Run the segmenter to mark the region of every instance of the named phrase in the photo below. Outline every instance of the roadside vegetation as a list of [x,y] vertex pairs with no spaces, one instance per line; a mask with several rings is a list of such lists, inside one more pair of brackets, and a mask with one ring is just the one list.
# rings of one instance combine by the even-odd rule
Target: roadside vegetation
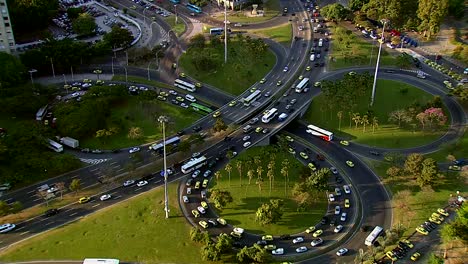
[[292,39],[292,25],[290,24],[286,24],[284,25],[283,25],[271,28],[259,30],[252,30],[251,33],[258,35],[265,38],[268,38],[285,46],[288,47],[290,46]]
[[258,81],[269,72],[274,65],[276,58],[274,54],[269,50],[267,45],[260,39],[253,39],[248,36],[246,37],[240,34],[230,38],[230,43],[228,47],[228,63],[224,65],[224,46],[221,40],[222,36],[212,36],[207,43],[204,35],[200,34],[192,38],[187,52],[180,57],[179,64],[181,71],[201,82],[209,84],[219,88],[228,93],[235,95],[239,95],[253,84]]
[[454,142],[444,144],[438,151],[425,155],[434,159],[439,162],[452,162],[452,156],[456,159],[462,159],[468,157],[468,134],[465,130],[465,132],[461,138]]
[[[280,14],[280,0],[270,0],[265,3],[261,1],[252,1],[253,4],[258,4],[257,10],[264,10],[264,16],[259,16],[255,17],[249,16],[253,9],[251,5],[247,6],[243,5],[242,4],[240,8],[233,11],[228,8],[228,16],[227,18],[229,22],[234,23],[246,23],[244,24],[252,23],[256,23],[266,21],[271,19],[276,16]],[[224,21],[224,13],[219,12],[215,18],[221,21]],[[223,7],[221,6],[222,10],[224,11]]]
[[171,27],[172,29],[178,37],[182,35],[184,33],[186,29],[186,25],[183,20],[184,19],[178,18],[177,21],[177,25],[176,22],[176,17],[172,15],[164,19]]
[[[371,95],[372,77],[368,74],[358,74],[354,75],[346,74],[344,79],[333,82],[321,82],[322,93],[314,99],[304,118],[312,124],[331,130],[341,137],[354,142],[378,147],[395,148],[405,148],[423,145],[433,141],[444,134],[450,117],[446,115],[445,107],[439,97],[435,97],[415,87],[402,83],[390,80],[378,80],[374,105],[369,107]],[[346,98],[345,104],[342,98]]]

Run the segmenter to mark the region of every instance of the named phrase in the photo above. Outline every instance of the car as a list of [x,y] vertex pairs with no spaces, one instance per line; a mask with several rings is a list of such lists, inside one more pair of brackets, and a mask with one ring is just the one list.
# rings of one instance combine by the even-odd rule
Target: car
[[249,147],[251,144],[251,143],[252,142],[248,141],[244,143],[243,146],[245,148]]
[[308,155],[304,152],[300,152],[300,156],[304,159],[307,160],[308,159]]
[[280,80],[278,81],[277,81],[276,85],[279,86],[281,86],[282,85],[282,81]]
[[343,227],[343,225],[339,225],[335,227],[334,232],[334,233],[338,233],[342,231]]
[[270,245],[265,245],[264,248],[265,249],[269,251],[274,250],[276,249],[276,245],[268,244]]
[[202,220],[203,221],[199,221],[199,225],[203,227],[205,229],[209,227],[208,223],[206,221]]
[[345,208],[349,208],[350,206],[350,200],[349,199],[345,199]]
[[315,82],[314,85],[314,87],[321,87],[321,82]]
[[214,117],[212,118],[216,118],[220,116],[221,116],[221,111],[216,111],[212,116]]
[[109,194],[103,194],[105,195],[101,195],[100,198],[101,201],[109,200],[111,197],[111,195]]
[[203,128],[199,125],[196,126],[191,129],[195,132],[200,132],[202,129]]
[[417,261],[420,257],[422,255],[418,252],[415,252],[411,257],[410,259],[413,261]]
[[195,170],[192,174],[192,178],[196,178],[201,172],[200,170]]
[[79,199],[79,203],[82,204],[89,202],[91,199],[92,198],[85,196],[87,197],[82,197]]
[[438,225],[440,225],[442,223],[439,219],[432,217],[431,218],[430,216],[429,221]]
[[251,118],[253,119],[249,120],[249,124],[252,125],[258,122],[259,120],[259,118],[255,117],[256,118]]
[[273,236],[271,235],[264,235],[263,237],[262,235],[262,240],[269,241],[273,241]]
[[312,240],[311,245],[313,247],[317,246],[323,243],[323,239],[321,238],[316,239]]
[[237,103],[237,101],[233,100],[235,101],[231,101],[229,104],[230,107],[232,107],[236,105]]
[[161,101],[165,101],[168,99],[166,97],[159,95],[158,94],[157,99]]
[[445,210],[441,208],[438,208],[437,211],[438,213],[445,216],[449,216],[449,213]]
[[260,84],[264,84],[266,82],[266,78],[262,78],[260,81]]
[[59,190],[58,189],[58,188],[54,186],[50,187],[47,191],[47,193],[54,193]]
[[300,243],[304,241],[304,238],[302,237],[297,237],[293,239],[293,243],[295,244]]
[[339,174],[338,173],[338,170],[334,167],[330,167],[330,171],[335,175]]
[[340,143],[341,145],[348,146],[349,144],[349,142],[345,140],[341,140]]
[[267,134],[269,131],[269,129],[268,128],[264,128],[262,131],[263,134]]
[[201,214],[205,214],[206,212],[204,207],[200,206],[198,206],[197,209]]
[[342,248],[340,249],[336,252],[337,257],[338,256],[342,256],[345,255],[348,251],[348,249],[346,248]]
[[271,95],[271,91],[267,91],[264,95],[264,97],[269,97]]
[[191,186],[191,185],[193,181],[190,177],[186,182],[186,186]]
[[320,222],[321,225],[325,225],[328,221],[328,219],[325,215],[324,218],[323,216]]
[[338,184],[343,182],[343,180],[340,176],[336,176],[335,179],[336,183],[338,183]]
[[289,153],[293,155],[296,153],[294,148],[290,147],[289,146],[288,151]]
[[226,220],[222,218],[217,218],[216,220],[219,224],[223,225],[223,226],[227,224]]
[[296,248],[296,252],[298,253],[302,253],[307,251],[308,250],[307,247],[303,246],[302,246],[298,248]]
[[330,193],[329,196],[329,201],[331,202],[335,201],[335,199],[334,195]]
[[177,95],[176,100],[180,102],[184,102],[185,99],[183,97],[179,96],[178,97]]
[[288,65],[287,67],[286,65],[283,70],[283,72],[287,72],[289,69]]
[[158,95],[164,96],[162,97],[166,97],[170,94],[166,93],[168,92],[162,91],[158,93],[160,94]]
[[337,215],[339,215],[341,211],[341,209],[339,205],[335,206],[334,214]]
[[0,225],[0,233],[6,233],[14,229],[16,226],[15,224],[7,223],[5,224]]
[[186,74],[183,72],[182,71],[179,75],[179,77],[183,77],[182,78],[186,77]]
[[416,231],[424,235],[428,235],[429,233],[427,230],[420,226],[418,226],[417,228],[416,226]]
[[410,241],[406,239],[402,239],[401,242],[408,246],[409,248],[413,248],[414,246]]
[[204,209],[208,209],[208,203],[205,201],[201,201],[201,205]]
[[350,194],[351,192],[351,190],[349,186],[347,185],[343,185],[344,192],[347,194]]
[[169,92],[168,90],[169,94],[176,96],[177,96],[178,93],[177,92],[173,90],[169,90]]
[[316,227],[315,226],[311,226],[304,231],[307,233],[311,233],[315,231]]
[[194,217],[197,218],[201,215],[200,214],[197,210],[193,210],[191,211]]
[[262,127],[257,127],[255,130],[256,133],[260,133],[263,129]]
[[289,142],[294,142],[294,139],[290,136],[286,135],[288,136],[285,136],[285,139]]
[[204,179],[202,183],[202,188],[207,188],[207,185],[209,181],[208,179]]
[[52,209],[47,210],[44,214],[45,217],[49,217],[57,214],[58,212],[59,214],[59,210],[54,208]]
[[461,167],[457,165],[449,165],[448,169],[451,170],[456,171],[460,171],[461,169]]
[[192,189],[191,188],[187,188],[186,192],[187,194],[191,194],[192,193]]
[[231,236],[236,239],[240,239],[242,236],[242,234],[237,233],[233,231],[233,232],[230,233]]
[[190,157],[195,158],[196,158],[200,156],[202,154],[199,152],[195,152],[191,154],[193,155]]
[[312,171],[316,171],[317,169],[313,163],[308,163],[309,170],[310,168]]
[[436,213],[432,213],[431,217],[432,217],[441,221],[444,221],[444,216],[443,218],[440,214]]
[[267,241],[263,240],[259,240],[255,243],[258,245],[263,246],[267,245]]
[[207,178],[208,177],[212,174],[212,171],[210,170],[208,170],[204,172],[203,177]]
[[206,198],[206,191],[201,191],[201,198],[204,198],[202,199]]
[[354,163],[352,161],[348,160],[347,159],[346,163],[349,167],[353,168],[354,167]]
[[278,248],[274,250],[272,250],[272,254],[275,255],[283,255],[284,253],[284,248]]
[[199,181],[198,180],[195,184],[195,189],[200,189],[201,182]]
[[380,154],[379,152],[373,150],[368,152],[371,154],[377,156],[381,155]]
[[250,90],[251,93],[255,92],[257,89],[256,87],[252,87]]
[[356,74],[356,72],[355,71],[351,71],[347,74],[351,76],[357,75]]
[[311,66],[307,66],[306,69],[306,71],[310,71],[311,70]]
[[198,82],[196,82],[195,85],[197,88],[201,88],[202,87],[202,83]]
[[344,212],[341,214],[340,221],[342,221],[342,222],[346,221],[347,217],[347,213],[345,212]]
[[319,237],[323,232],[323,230],[321,229],[316,230],[313,234],[313,237]]
[[182,195],[183,202],[185,203],[189,203],[189,198],[188,197],[184,195],[183,197]]
[[294,105],[297,101],[297,99],[292,99],[290,102],[291,105]]
[[148,184],[148,181],[144,180],[143,181],[139,181],[137,184],[138,187],[142,187]]
[[389,251],[385,254],[390,260],[394,261],[393,262],[398,260],[398,259],[394,253],[393,251]]
[[290,239],[290,235],[288,234],[284,234],[280,236],[280,239],[283,240],[289,240]]
[[336,197],[337,196],[341,196],[341,192],[340,188],[336,187],[335,190]]
[[140,151],[140,148],[138,147],[134,147],[130,149],[129,152],[130,154],[135,153]]
[[124,182],[123,186],[126,187],[133,185],[135,182],[134,180],[128,180]]

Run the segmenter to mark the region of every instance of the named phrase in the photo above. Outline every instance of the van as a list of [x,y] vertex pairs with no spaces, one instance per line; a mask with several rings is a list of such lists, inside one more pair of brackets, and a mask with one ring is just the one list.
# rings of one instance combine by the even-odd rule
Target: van
[[278,118],[278,121],[281,122],[285,120],[288,116],[286,113],[281,113]]
[[315,54],[312,54],[310,57],[310,61],[315,61]]
[[253,127],[251,125],[247,125],[243,128],[243,132],[246,133],[248,133],[253,130]]
[[323,39],[319,39],[318,46],[321,47],[323,46]]
[[316,33],[317,33],[318,30],[317,27],[313,27],[313,32]]
[[193,96],[189,94],[188,93],[185,97],[185,99],[191,102],[196,102],[196,98]]

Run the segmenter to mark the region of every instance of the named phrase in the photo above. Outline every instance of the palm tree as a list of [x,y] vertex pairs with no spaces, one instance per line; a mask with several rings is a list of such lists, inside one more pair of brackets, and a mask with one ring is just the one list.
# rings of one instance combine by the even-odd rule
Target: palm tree
[[363,132],[367,131],[366,130],[366,126],[369,124],[369,120],[368,115],[364,115],[361,119],[361,123],[363,126]]
[[257,175],[258,179],[262,179],[262,176],[263,170],[262,166],[259,166],[257,169]]
[[372,119],[372,125],[373,133],[375,132],[375,128],[379,127],[378,126],[378,119],[375,115]]
[[228,173],[229,181],[229,186],[231,186],[230,178],[231,170],[232,172],[232,167],[230,163],[228,163],[225,168],[225,169]]
[[248,182],[249,186],[251,184],[251,180],[253,179],[254,174],[254,170],[249,170],[247,173],[247,175],[249,179],[249,184]]
[[343,111],[338,111],[337,114],[337,116],[339,120],[339,130],[341,130],[341,122],[343,115]]
[[356,130],[357,128],[357,127],[361,120],[361,118],[359,114],[360,113],[353,113],[353,115],[352,119],[355,123],[356,128],[355,126]]
[[220,177],[221,179],[222,175],[220,171],[218,171],[220,170],[216,171],[214,175],[216,179],[217,184],[218,182]]
[[263,180],[262,178],[258,178],[256,182],[257,185],[259,189],[260,193],[260,197],[262,200],[262,186]]
[[253,161],[249,158],[246,162],[246,169],[249,170],[252,168]]
[[261,161],[261,157],[259,156],[255,156],[254,158],[254,162],[258,167],[260,165]]
[[240,180],[240,184],[242,187],[242,168],[243,162],[242,160],[238,160],[236,163],[236,166],[239,173]]
[[350,110],[350,112],[348,112],[350,124],[349,127],[350,129],[352,125],[352,118],[353,114]]
[[269,180],[270,185],[269,186],[269,196],[271,196],[272,184],[274,178],[274,174],[273,170],[268,170],[267,175],[267,176]]
[[[274,173],[275,165],[275,160],[271,160],[268,165],[268,169],[273,171]],[[274,189],[274,176],[273,174],[273,178],[272,185]]]
[[[290,164],[288,159],[284,159],[282,163],[282,165],[283,167],[281,172],[285,178],[285,194],[287,197],[287,186],[289,186],[289,166]],[[284,168],[284,173],[283,171]]]
[[288,175],[287,169],[286,167],[282,167],[281,170],[281,174],[283,175],[284,179],[285,197],[287,194],[287,173]]
[[359,254],[356,255],[354,262],[357,263],[363,263],[365,259],[366,259],[368,254],[366,250],[365,252],[361,247],[359,250]]

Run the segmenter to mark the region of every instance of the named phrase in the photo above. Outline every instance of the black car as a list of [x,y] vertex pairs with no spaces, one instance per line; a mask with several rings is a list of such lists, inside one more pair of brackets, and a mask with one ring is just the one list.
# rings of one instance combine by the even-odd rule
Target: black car
[[215,160],[211,160],[208,164],[208,168],[211,168],[215,166],[216,165],[216,161]]
[[324,225],[328,222],[328,218],[326,217],[322,217],[320,224]]
[[323,62],[321,62],[320,65],[320,67],[324,67],[325,63]]
[[289,234],[283,234],[285,235],[281,235],[280,238],[282,240],[289,240],[291,238]]
[[267,245],[267,241],[263,240],[260,240],[255,243],[258,245],[263,245],[261,246]]
[[379,152],[373,150],[368,152],[371,154],[377,156],[381,155],[380,154]]
[[399,240],[398,245],[399,247],[407,251],[410,249],[408,245],[400,241]]
[[185,134],[186,133],[182,130],[180,131],[179,132],[178,130],[177,135],[181,136]]
[[193,131],[198,132],[202,130],[202,127],[198,125],[194,127],[193,126]]
[[336,223],[336,219],[332,219],[330,222],[330,226],[334,226]]
[[343,181],[344,180],[340,177],[338,175],[335,179],[336,183],[342,183]]
[[232,140],[232,138],[228,136],[226,136],[225,138],[224,136],[224,141],[228,141]]
[[232,244],[233,247],[238,248],[242,248],[245,246],[240,242],[236,241],[235,240]]
[[55,215],[59,212],[59,210],[54,208],[55,209],[50,209],[45,212],[44,215],[45,217],[49,217]]
[[314,67],[319,67],[320,64],[318,62],[314,64]]

